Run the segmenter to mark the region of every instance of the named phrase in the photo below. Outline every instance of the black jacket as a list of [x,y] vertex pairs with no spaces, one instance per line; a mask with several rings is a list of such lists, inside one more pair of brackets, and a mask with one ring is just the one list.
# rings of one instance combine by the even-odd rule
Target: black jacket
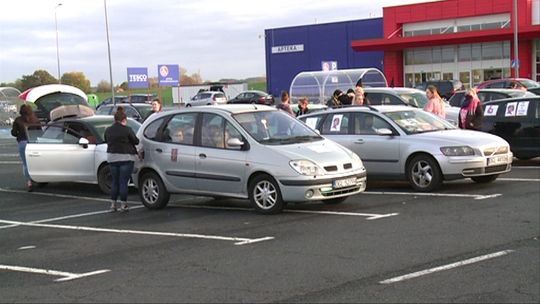
[[140,144],[138,139],[131,128],[124,126],[118,122],[116,122],[105,130],[105,140],[108,145],[107,149],[107,153],[124,154],[137,154],[136,150],[135,145]]
[[41,125],[37,124],[39,123],[33,124],[27,124],[23,116],[18,116],[14,121],[12,126],[11,135],[16,138],[17,142],[23,141],[27,141],[28,139],[28,134],[27,129],[33,130],[33,129],[37,130],[41,130]]

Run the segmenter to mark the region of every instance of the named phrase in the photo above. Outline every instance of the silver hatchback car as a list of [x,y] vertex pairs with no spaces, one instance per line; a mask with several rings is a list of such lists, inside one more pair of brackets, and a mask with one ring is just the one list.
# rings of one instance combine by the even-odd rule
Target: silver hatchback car
[[348,196],[363,192],[366,186],[366,171],[360,158],[350,150],[332,141],[325,139],[304,124],[280,110],[265,105],[225,105],[196,107],[154,114],[147,119],[137,134],[141,142],[142,158],[133,177],[143,203],[150,210],[166,207],[171,193],[183,193],[217,197],[228,197],[249,199],[256,211],[265,214],[279,213],[288,202],[321,201],[330,204],[342,203]]
[[299,118],[314,129],[318,129],[323,136],[351,149],[361,157],[366,167],[369,179],[400,180],[407,180],[415,190],[427,192],[437,189],[445,180],[469,178],[479,183],[493,182],[499,175],[510,171],[513,156],[508,143],[504,139],[484,132],[458,129],[445,120],[425,111],[411,107],[395,106],[373,106],[371,107],[351,107],[304,115]]

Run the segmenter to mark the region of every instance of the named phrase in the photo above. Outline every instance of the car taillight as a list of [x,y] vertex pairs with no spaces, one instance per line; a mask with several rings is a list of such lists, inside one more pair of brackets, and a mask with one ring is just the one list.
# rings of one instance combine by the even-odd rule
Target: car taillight
[[214,95],[212,98],[212,100],[216,101],[214,100],[216,100],[216,96]]
[[259,97],[259,103],[265,103],[265,98],[266,97],[263,96]]

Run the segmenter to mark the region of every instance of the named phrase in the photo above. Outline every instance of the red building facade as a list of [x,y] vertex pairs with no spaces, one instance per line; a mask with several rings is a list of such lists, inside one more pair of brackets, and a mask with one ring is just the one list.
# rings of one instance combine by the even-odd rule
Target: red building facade
[[[390,84],[391,80],[397,86],[414,86],[425,80],[452,79],[459,79],[467,86],[473,86],[484,80],[505,77],[514,77],[516,72],[515,63],[518,62],[519,76],[540,81],[540,0],[517,0],[517,21],[514,17],[514,0],[448,0],[383,8],[384,38],[352,41],[352,48],[357,51],[384,51],[384,73]],[[518,23],[518,57],[514,52],[514,22]]]

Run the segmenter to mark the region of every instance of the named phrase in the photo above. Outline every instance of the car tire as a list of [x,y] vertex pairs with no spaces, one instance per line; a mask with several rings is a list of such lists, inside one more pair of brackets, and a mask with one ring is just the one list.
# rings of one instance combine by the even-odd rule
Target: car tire
[[340,198],[335,198],[324,200],[323,201],[324,204],[332,205],[336,205],[344,202],[347,198],[348,197],[338,197]]
[[111,193],[112,181],[112,177],[109,165],[106,164],[102,166],[101,167],[98,171],[97,177],[98,185],[101,191],[107,195]]
[[279,186],[275,179],[266,174],[262,174],[255,177],[249,184],[249,199],[256,212],[263,214],[275,214],[282,211],[286,204],[283,200]]
[[409,183],[415,191],[426,192],[430,192],[440,187],[443,179],[441,171],[437,163],[431,156],[424,154],[420,154],[415,156],[408,162],[407,167],[407,178]]
[[191,107],[191,104],[186,104],[186,107]]
[[160,209],[165,208],[169,201],[170,194],[167,190],[164,184],[159,175],[153,172],[148,172],[143,174],[139,181],[139,193],[141,201],[146,208],[151,209]]
[[498,178],[499,174],[495,174],[491,175],[479,176],[471,177],[471,179],[477,183],[490,183],[494,181]]

